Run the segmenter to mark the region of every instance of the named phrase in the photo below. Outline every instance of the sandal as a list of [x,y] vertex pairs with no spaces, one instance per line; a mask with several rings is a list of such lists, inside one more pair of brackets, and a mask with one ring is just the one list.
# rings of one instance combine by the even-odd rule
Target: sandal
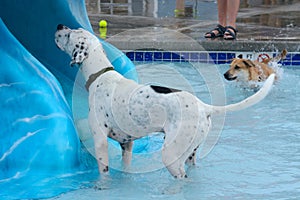
[[[217,27],[209,32],[205,33],[205,38],[212,38],[223,37],[226,29],[222,25],[218,24]],[[217,31],[217,33],[214,32]],[[208,35],[209,34],[211,35]]]
[[226,26],[225,29],[226,29],[224,33],[224,39],[227,40],[235,40],[237,35],[237,31],[238,32],[234,27],[230,26]]

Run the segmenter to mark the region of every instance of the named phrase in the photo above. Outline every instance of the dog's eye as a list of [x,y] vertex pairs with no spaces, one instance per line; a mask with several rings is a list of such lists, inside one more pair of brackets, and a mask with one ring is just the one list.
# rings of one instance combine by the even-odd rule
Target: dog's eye
[[234,66],[236,67],[233,69],[238,70],[241,68],[239,66]]
[[60,33],[59,35],[58,33],[58,37],[61,37]]

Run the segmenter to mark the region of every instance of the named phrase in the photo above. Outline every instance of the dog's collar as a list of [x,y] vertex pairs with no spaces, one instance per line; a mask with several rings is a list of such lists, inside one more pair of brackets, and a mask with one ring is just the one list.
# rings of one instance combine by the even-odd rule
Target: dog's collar
[[92,83],[100,76],[105,73],[109,71],[114,70],[114,68],[112,67],[107,67],[103,69],[98,72],[91,75],[89,77],[85,85],[86,90],[89,91],[89,88]]

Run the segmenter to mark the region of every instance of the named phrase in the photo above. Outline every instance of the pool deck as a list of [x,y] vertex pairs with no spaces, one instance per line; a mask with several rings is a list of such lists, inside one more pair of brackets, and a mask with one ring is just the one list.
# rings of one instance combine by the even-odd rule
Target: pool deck
[[298,13],[300,9],[300,1],[292,1],[292,2],[275,5],[246,8],[241,8],[238,14],[237,25],[238,33],[237,40],[233,41],[228,41],[221,39],[210,40],[204,38],[204,33],[210,30],[217,24],[217,20],[201,20],[189,17],[178,18],[172,17],[155,18],[153,17],[121,15],[99,14],[88,13],[95,33],[99,34],[99,30],[98,23],[100,19],[104,19],[108,21],[107,34],[106,40],[121,50],[152,49],[159,49],[173,51],[222,51],[269,52],[280,51],[285,48],[290,52],[300,52],[300,18]]

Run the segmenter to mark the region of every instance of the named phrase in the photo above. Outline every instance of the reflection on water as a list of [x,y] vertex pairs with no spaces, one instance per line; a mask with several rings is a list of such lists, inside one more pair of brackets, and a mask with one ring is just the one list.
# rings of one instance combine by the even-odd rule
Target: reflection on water
[[[87,11],[91,14],[111,14],[118,15],[141,16],[152,17],[156,18],[165,17],[175,17],[176,1],[174,0],[86,0]],[[216,0],[207,0],[203,1],[195,0],[185,0],[185,16],[182,17],[192,18],[211,19],[215,19],[215,16],[212,16],[211,13],[217,13]]]
[[[239,15],[237,22],[249,23],[274,27],[290,27],[299,26],[300,22],[300,16],[299,12],[300,6],[300,0],[242,0],[240,6]],[[176,7],[176,0],[86,0],[87,11],[91,15],[96,15],[107,14],[112,15],[141,16],[158,18],[167,17],[174,17],[178,16],[175,11]],[[191,18],[203,20],[217,20],[217,5],[216,0],[184,0],[185,12],[183,18],[191,19]]]
[[250,18],[243,18],[237,19],[237,22],[240,22],[250,24],[257,24],[265,26],[276,27],[284,28],[286,27],[291,28],[297,26],[299,26],[300,22],[300,15],[299,11],[294,11],[290,12],[280,12],[264,14],[257,15],[253,16]]

